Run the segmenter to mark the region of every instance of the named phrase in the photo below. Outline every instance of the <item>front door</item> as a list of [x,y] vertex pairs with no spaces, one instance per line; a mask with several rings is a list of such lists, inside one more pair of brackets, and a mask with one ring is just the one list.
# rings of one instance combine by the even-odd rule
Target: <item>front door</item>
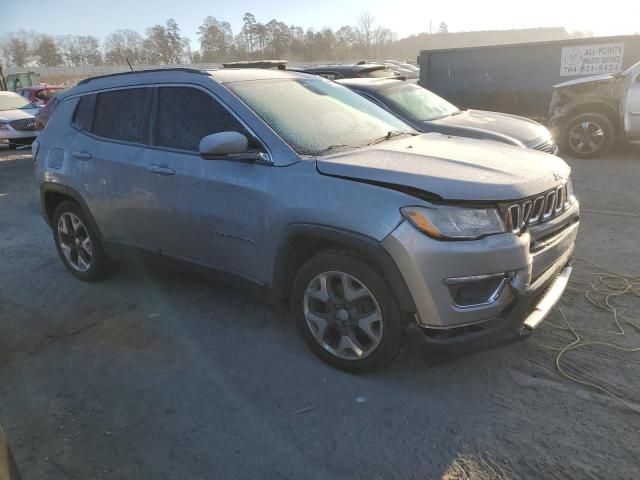
[[154,199],[153,212],[149,212],[153,223],[152,228],[162,254],[203,264],[251,278],[262,238],[268,226],[265,220],[266,191],[275,167],[236,160],[205,160],[198,154],[200,140],[207,135],[224,131],[238,131],[252,138],[243,125],[208,91],[192,86],[165,86],[157,88],[156,113],[151,133],[152,148],[149,152],[147,169],[151,177],[147,184]]

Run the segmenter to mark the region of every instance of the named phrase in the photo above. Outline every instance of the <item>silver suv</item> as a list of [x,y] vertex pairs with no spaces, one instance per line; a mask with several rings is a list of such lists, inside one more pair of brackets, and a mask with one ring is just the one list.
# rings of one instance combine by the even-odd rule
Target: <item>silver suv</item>
[[307,345],[320,357],[336,367],[353,371],[374,370],[389,364],[398,353],[404,334],[424,345],[426,352],[466,350],[526,336],[548,313],[565,289],[578,228],[579,210],[569,179],[570,168],[558,157],[494,142],[418,133],[380,107],[335,82],[302,73],[248,69],[209,71],[177,69],[120,74],[86,80],[61,95],[54,113],[34,147],[35,170],[45,219],[52,228],[57,251],[68,270],[82,280],[95,281],[112,272],[128,247],[225,273],[225,278],[238,279],[289,304]]

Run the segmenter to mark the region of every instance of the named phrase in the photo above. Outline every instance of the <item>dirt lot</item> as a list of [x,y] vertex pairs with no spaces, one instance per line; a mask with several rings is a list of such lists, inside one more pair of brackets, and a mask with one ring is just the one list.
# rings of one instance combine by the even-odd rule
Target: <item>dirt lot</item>
[[[58,260],[50,233],[41,217],[28,154],[3,151],[0,155],[0,423],[5,426],[26,479],[299,479],[348,479],[637,478],[640,467],[640,415],[592,389],[569,382],[556,371],[553,352],[542,345],[565,345],[572,336],[550,325],[562,321],[557,313],[529,340],[429,368],[410,346],[386,372],[363,376],[348,375],[325,366],[307,351],[286,313],[262,303],[242,291],[162,271],[129,265],[104,284],[84,284],[74,279]],[[571,161],[576,189],[583,205],[583,223],[577,254],[615,270],[640,273],[640,149],[615,152],[607,160]],[[627,353],[595,346],[567,354],[568,369],[604,383],[637,406],[640,402],[640,353]],[[579,328],[612,328],[611,315],[588,305],[576,295],[566,295],[565,312]],[[630,332],[622,338],[610,335],[607,339],[628,345],[640,345],[640,335]]]

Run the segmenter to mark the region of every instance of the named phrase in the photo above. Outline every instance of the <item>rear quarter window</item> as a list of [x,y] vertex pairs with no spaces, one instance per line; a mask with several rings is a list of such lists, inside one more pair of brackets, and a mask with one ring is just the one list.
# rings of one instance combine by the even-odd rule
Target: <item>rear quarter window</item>
[[[81,97],[77,104],[73,119],[73,124],[81,130],[90,132],[91,130],[92,122],[93,106],[95,99],[95,95],[88,95]],[[53,109],[56,102],[52,101],[42,110]],[[45,117],[49,118],[50,114]],[[53,105],[50,108],[49,105]]]

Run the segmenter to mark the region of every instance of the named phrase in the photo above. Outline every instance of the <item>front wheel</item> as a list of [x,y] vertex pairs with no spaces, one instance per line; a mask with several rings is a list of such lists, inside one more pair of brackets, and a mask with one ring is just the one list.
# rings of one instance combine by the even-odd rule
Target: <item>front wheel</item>
[[567,125],[564,136],[563,143],[565,149],[570,155],[580,158],[594,158],[604,155],[611,147],[614,141],[615,130],[613,124],[605,115],[593,113],[579,115],[571,120]]
[[400,350],[403,330],[399,310],[388,287],[378,272],[359,259],[347,253],[328,251],[315,255],[300,269],[294,281],[292,293],[292,310],[303,337],[310,349],[326,362],[339,369],[358,372],[379,370],[391,363]]

